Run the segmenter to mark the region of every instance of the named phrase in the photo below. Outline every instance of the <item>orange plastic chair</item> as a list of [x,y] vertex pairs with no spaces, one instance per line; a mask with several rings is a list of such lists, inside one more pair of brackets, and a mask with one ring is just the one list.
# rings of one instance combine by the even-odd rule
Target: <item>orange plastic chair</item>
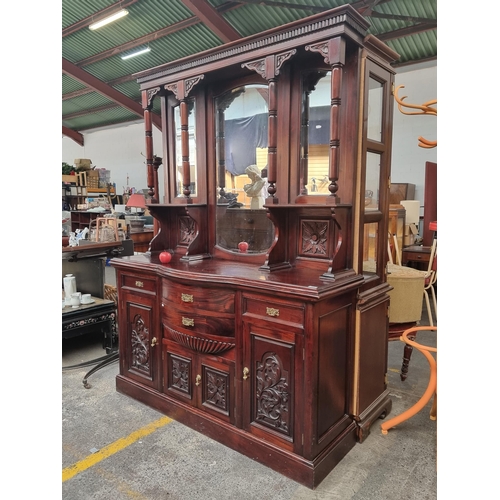
[[434,395],[433,404],[430,413],[430,420],[437,420],[437,362],[430,353],[437,352],[437,348],[426,346],[408,338],[408,334],[413,336],[418,331],[437,331],[437,327],[431,326],[424,326],[422,327],[415,327],[404,331],[402,335],[401,340],[407,344],[420,351],[426,358],[429,363],[430,369],[430,376],[428,385],[426,390],[418,402],[410,408],[401,414],[390,419],[381,424],[382,434],[386,435],[390,429],[407,420],[412,417],[425,407],[425,406]]

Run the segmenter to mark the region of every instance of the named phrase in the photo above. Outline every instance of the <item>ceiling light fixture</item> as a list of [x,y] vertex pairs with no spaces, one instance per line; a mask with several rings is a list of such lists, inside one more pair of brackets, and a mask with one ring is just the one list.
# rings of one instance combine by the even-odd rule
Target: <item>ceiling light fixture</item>
[[94,30],[98,29],[99,28],[125,16],[129,13],[127,9],[123,9],[119,11],[118,11],[113,14],[98,21],[89,25],[89,29]]
[[150,47],[147,47],[147,48],[139,50],[139,51],[122,56],[121,55],[122,60],[124,60],[140,55],[148,52],[151,50]]

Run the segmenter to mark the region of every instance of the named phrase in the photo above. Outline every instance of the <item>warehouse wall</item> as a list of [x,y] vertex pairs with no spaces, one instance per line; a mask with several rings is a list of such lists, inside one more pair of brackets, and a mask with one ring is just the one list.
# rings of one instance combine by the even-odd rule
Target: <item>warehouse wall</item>
[[[122,194],[124,187],[147,188],[146,176],[144,126],[141,119],[132,124],[83,132],[85,145],[81,147],[70,138],[62,137],[62,160],[72,165],[75,158],[89,158],[96,167],[111,170],[111,181],[115,183],[118,194]],[[397,183],[412,183],[416,185],[416,197],[423,205],[424,166],[426,161],[437,162],[437,149],[423,149],[418,146],[418,136],[434,141],[437,137],[437,116],[408,116],[401,113],[395,104],[391,181]],[[413,104],[420,104],[437,98],[437,62],[408,66],[397,70],[396,85],[406,85],[399,93],[399,97],[407,95],[406,102]],[[161,133],[153,126],[153,135],[154,153],[161,156]],[[160,189],[163,196],[163,174],[160,178]],[[162,175],[162,167],[158,170]]]

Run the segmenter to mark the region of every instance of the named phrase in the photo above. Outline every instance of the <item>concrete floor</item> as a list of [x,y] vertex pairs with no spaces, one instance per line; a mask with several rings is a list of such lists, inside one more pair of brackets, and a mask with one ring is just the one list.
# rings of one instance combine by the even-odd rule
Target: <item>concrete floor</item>
[[[115,376],[119,373],[116,361],[89,377],[90,389],[85,389],[81,381],[91,367],[70,370],[62,372],[62,466],[63,470],[62,499],[67,500],[212,500],[236,499],[247,500],[266,498],[276,500],[424,500],[437,498],[437,422],[429,419],[430,403],[419,413],[382,436],[378,422],[372,426],[370,435],[362,444],[358,443],[314,491],[303,486],[175,421],[158,421],[165,415],[115,391]],[[427,388],[429,369],[427,361],[417,350],[413,352],[407,381],[401,382],[399,374],[404,344],[393,340],[389,345],[388,382],[393,405],[390,417],[397,415],[413,405]],[[62,366],[68,366],[104,355],[101,337],[92,335],[63,341]],[[436,345],[433,331],[419,334],[421,342]],[[106,283],[114,284],[113,269],[106,267]],[[157,422],[159,427],[148,435],[146,425]],[[421,325],[429,324],[424,306]]]

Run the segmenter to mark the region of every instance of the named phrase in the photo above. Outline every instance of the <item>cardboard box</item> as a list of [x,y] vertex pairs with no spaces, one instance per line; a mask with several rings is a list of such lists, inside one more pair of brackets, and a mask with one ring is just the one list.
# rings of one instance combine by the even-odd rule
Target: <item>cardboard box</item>
[[90,159],[75,159],[74,162],[74,166],[75,164],[76,168],[83,168],[90,169],[91,163],[92,163]]

